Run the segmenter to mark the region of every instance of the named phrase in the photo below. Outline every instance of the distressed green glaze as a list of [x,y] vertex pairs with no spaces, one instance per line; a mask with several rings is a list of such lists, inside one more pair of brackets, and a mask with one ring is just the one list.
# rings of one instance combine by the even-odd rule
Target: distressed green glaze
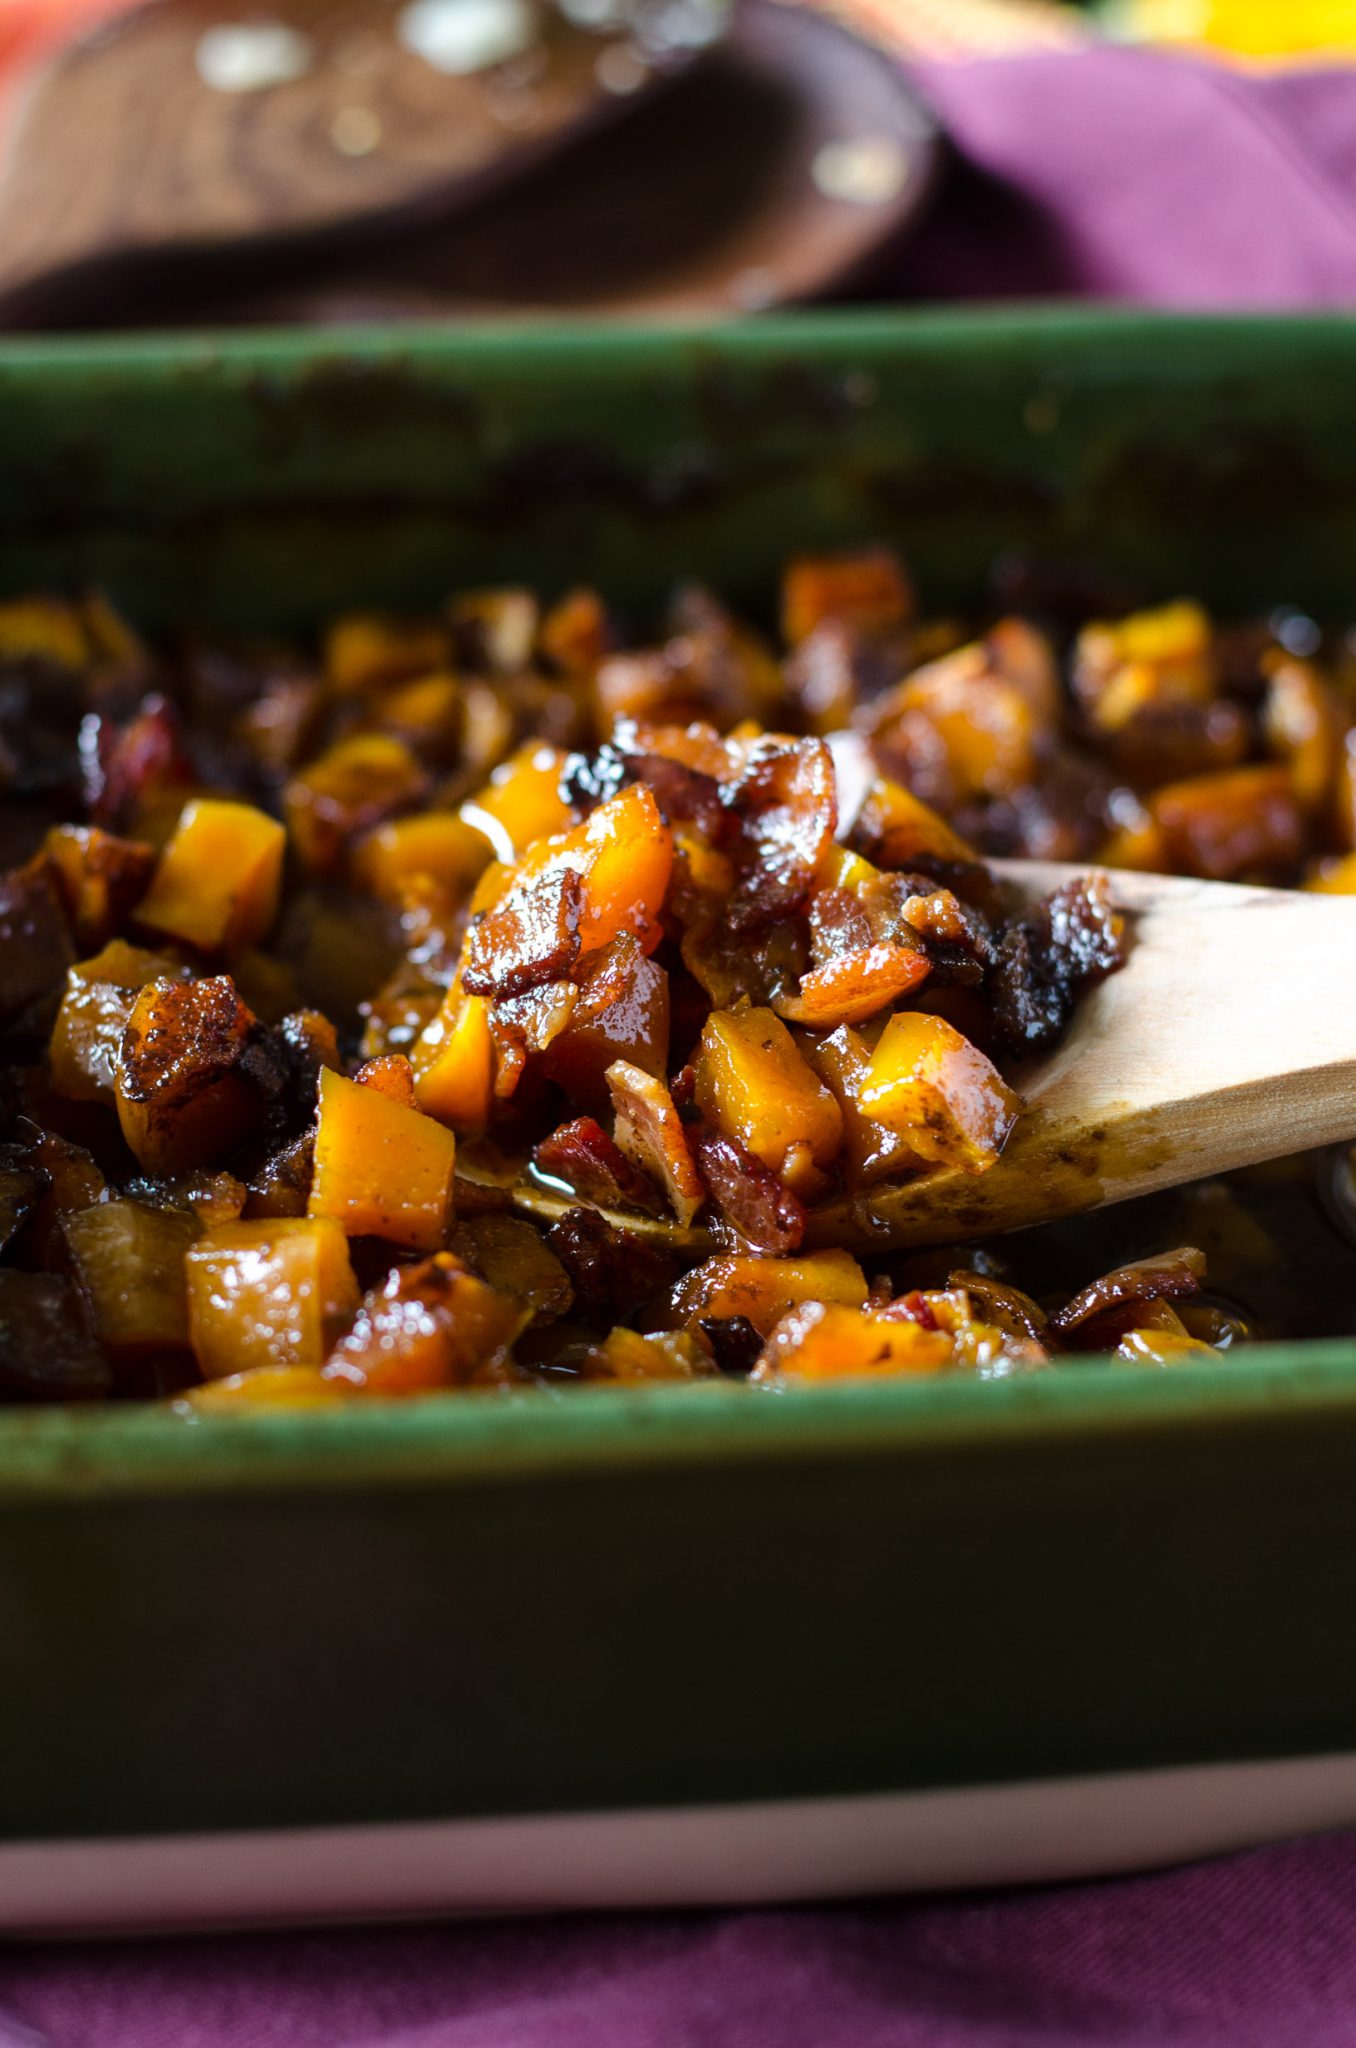
[[[187,1424],[162,1411],[6,1414],[0,1433],[0,1835],[35,1837],[520,1812],[901,1788],[1356,1747],[1356,1344],[1277,1347],[1171,1373],[1079,1364],[1022,1380],[853,1384],[777,1396],[728,1385],[463,1398]],[[482,578],[593,579],[645,607],[681,568],[763,601],[789,547],[888,534],[904,542],[934,603],[973,596],[995,551],[1017,545],[1121,572],[1146,590],[1356,611],[1356,321],[1185,321],[1059,311],[982,318],[814,315],[704,333],[617,330],[42,344],[0,348],[0,585],[13,590],[99,579],[141,620],[299,626],[354,602],[418,603]]]

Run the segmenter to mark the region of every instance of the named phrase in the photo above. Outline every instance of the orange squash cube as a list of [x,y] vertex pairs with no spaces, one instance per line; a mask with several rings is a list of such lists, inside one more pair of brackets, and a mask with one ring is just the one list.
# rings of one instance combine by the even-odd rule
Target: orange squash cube
[[1356,894],[1356,852],[1319,863],[1305,879],[1304,886],[1307,890],[1333,894]]
[[332,874],[343,866],[351,843],[403,808],[411,807],[426,791],[426,777],[408,744],[391,734],[359,731],[342,738],[293,777],[285,789],[284,806],[289,833],[302,862],[315,874]]
[[382,824],[359,843],[354,854],[352,871],[356,885],[398,906],[412,886],[430,882],[456,901],[469,892],[488,864],[489,851],[482,836],[453,812],[423,811]]
[[798,996],[778,999],[776,1008],[787,1020],[812,1030],[831,1031],[842,1025],[863,1023],[920,985],[932,970],[930,960],[923,950],[885,941],[844,954],[801,977]]
[[48,831],[44,844],[78,946],[91,951],[104,944],[131,911],[149,883],[155,863],[154,850],[148,843],[124,839],[92,826],[59,825]]
[[256,1135],[264,1117],[264,1100],[247,1076],[243,1061],[258,1025],[227,975],[185,981],[157,980],[140,991],[133,1004],[115,1062],[116,1103],[123,1136],[144,1169],[153,1174],[172,1175],[214,1165]]
[[766,1339],[783,1316],[792,1308],[807,1301],[831,1302],[858,1310],[867,1303],[868,1286],[859,1262],[845,1251],[831,1250],[789,1258],[720,1253],[687,1273],[677,1282],[669,1298],[668,1317],[674,1324],[692,1324],[704,1319],[745,1318]]
[[898,782],[882,777],[871,785],[853,826],[852,837],[877,862],[889,869],[905,869],[920,856],[961,863],[978,860],[977,852],[935,811]]
[[906,625],[914,609],[914,594],[902,563],[892,550],[877,548],[850,555],[795,558],[788,564],[783,577],[782,622],[785,639],[794,647],[826,619],[838,620],[867,636],[884,634]]
[[195,1217],[175,1208],[153,1208],[133,1200],[119,1199],[87,1207],[63,1217],[61,1229],[75,1274],[89,1305],[98,1336],[116,1357],[185,1346],[188,1339],[185,1257],[199,1232]]
[[461,805],[459,817],[483,839],[499,861],[511,863],[519,859],[539,840],[566,832],[572,825],[572,812],[560,795],[560,780],[567,758],[559,748],[532,741],[494,769],[487,784]]
[[837,1099],[843,1116],[842,1165],[847,1181],[856,1188],[915,1169],[917,1161],[905,1137],[868,1113],[862,1103],[862,1092],[871,1060],[871,1048],[859,1032],[845,1025],[825,1037],[808,1037],[804,1043],[806,1058]]
[[345,695],[361,694],[372,688],[415,679],[445,666],[451,648],[447,629],[437,622],[402,620],[367,614],[354,614],[337,619],[326,634],[324,652],[326,674],[336,690]]
[[15,662],[31,659],[43,661],[76,672],[90,663],[92,649],[77,607],[58,599],[31,598],[0,604],[0,660]]
[[835,1099],[802,1057],[788,1029],[771,1009],[752,1007],[712,1012],[693,1058],[697,1102],[704,1116],[727,1136],[736,1139],[773,1171],[781,1174],[791,1152],[804,1149],[817,1168],[834,1160],[842,1140],[842,1114]]
[[530,883],[555,866],[569,867],[580,874],[583,896],[580,924],[581,958],[601,948],[626,931],[637,936],[646,955],[654,951],[662,935],[660,918],[673,866],[673,837],[648,786],[637,783],[597,807],[580,827],[540,844],[519,862],[510,879],[514,887]]
[[395,1102],[411,1110],[417,1110],[419,1106],[415,1095],[413,1070],[409,1059],[402,1053],[387,1053],[366,1060],[353,1077],[357,1085],[373,1089]]
[[326,1365],[326,1374],[369,1396],[405,1396],[473,1382],[494,1383],[507,1366],[508,1348],[531,1319],[532,1309],[522,1301],[500,1293],[467,1269],[461,1260],[446,1250],[416,1264],[394,1269],[380,1287],[367,1292],[351,1329],[337,1342]]
[[49,1046],[49,1078],[55,1092],[69,1099],[115,1103],[115,1069],[122,1040],[138,992],[150,982],[187,973],[174,959],[114,939],[97,954],[69,969],[64,994]]
[[919,1012],[901,1012],[889,1019],[872,1055],[860,1097],[867,1115],[902,1135],[919,1162],[981,1171],[996,1160],[1017,1115],[1020,1101],[984,1054],[941,1017]]
[[453,1184],[456,1142],[452,1132],[431,1117],[327,1069],[321,1071],[313,1175],[307,1213],[310,1218],[333,1217],[349,1235],[376,1235],[414,1250],[433,1251],[445,1242]]
[[286,835],[282,824],[248,804],[201,797],[186,805],[138,910],[138,921],[151,929],[209,951],[257,945],[268,935],[277,913]]
[[818,1380],[881,1374],[932,1374],[952,1363],[953,1344],[945,1330],[924,1328],[916,1322],[873,1316],[853,1307],[813,1300],[789,1311],[774,1328],[752,1377],[763,1384],[787,1378]]
[[482,1129],[489,1120],[494,1090],[494,1049],[489,1026],[490,1004],[486,997],[462,994],[455,982],[436,1018],[419,1037],[414,1048],[415,1094],[425,1114],[465,1131]]
[[173,1403],[175,1412],[192,1417],[197,1414],[246,1413],[279,1408],[297,1409],[321,1406],[330,1407],[343,1400],[349,1391],[345,1383],[325,1375],[319,1367],[303,1365],[268,1365],[206,1381],[200,1386],[188,1389]]
[[264,1367],[317,1368],[323,1363],[337,1328],[357,1307],[361,1296],[351,1268],[345,1235],[337,1222],[324,1216],[228,1223],[210,1230],[186,1253],[189,1335],[203,1376],[216,1380]]

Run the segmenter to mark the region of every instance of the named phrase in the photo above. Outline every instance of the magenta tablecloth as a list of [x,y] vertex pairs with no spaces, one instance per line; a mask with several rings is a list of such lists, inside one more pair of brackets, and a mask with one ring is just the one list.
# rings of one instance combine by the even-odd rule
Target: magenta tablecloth
[[278,1936],[0,1953],[0,2048],[384,2048],[1351,2048],[1356,2039],[1356,1835],[1259,1852],[1170,1874],[1009,1896],[699,1916],[656,1916]]
[[[673,1916],[0,1950],[0,2048],[47,2041],[54,2048],[1095,2048],[1353,2048],[1356,2043],[1356,1836],[1261,1852],[1178,1873],[1008,1897],[700,1916]],[[920,69],[919,75],[954,135],[963,159],[922,238],[903,261],[902,289],[915,296],[1089,293],[1181,306],[1286,306],[1356,302],[1356,70],[1248,76],[1123,50]]]

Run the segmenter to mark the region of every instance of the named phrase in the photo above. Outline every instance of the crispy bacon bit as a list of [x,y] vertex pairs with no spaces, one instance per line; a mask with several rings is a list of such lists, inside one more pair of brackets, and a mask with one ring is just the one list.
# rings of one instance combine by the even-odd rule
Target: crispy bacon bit
[[663,1081],[622,1060],[608,1067],[606,1078],[616,1116],[615,1137],[617,1146],[642,1172],[652,1176],[665,1188],[671,1208],[680,1226],[688,1227],[707,1194],[692,1160],[683,1123]]
[[523,890],[514,890],[504,902],[483,914],[468,932],[461,986],[469,993],[510,998],[540,984],[565,978],[579,956],[583,895],[579,874],[569,867],[557,867],[542,874]]
[[767,735],[749,742],[742,770],[729,799],[741,823],[734,856],[741,876],[727,913],[732,927],[738,933],[762,928],[802,907],[812,891],[817,871],[833,842],[837,819],[836,778],[831,754],[824,742],[812,739],[794,742]]
[[700,1123],[687,1127],[687,1136],[698,1171],[719,1211],[742,1241],[759,1252],[785,1254],[800,1248],[806,1224],[805,1207],[777,1176],[738,1141]]
[[372,1394],[407,1393],[485,1379],[506,1361],[508,1348],[530,1314],[520,1302],[498,1294],[451,1253],[441,1252],[414,1265],[392,1270],[383,1284],[366,1294],[350,1332],[336,1345],[324,1369],[327,1376]]
[[882,1317],[898,1321],[912,1322],[927,1330],[936,1330],[940,1327],[928,1296],[922,1291],[914,1289],[884,1305],[876,1312]]
[[647,1240],[614,1227],[597,1210],[580,1207],[569,1210],[547,1233],[547,1242],[566,1269],[572,1283],[578,1305],[591,1320],[603,1326],[629,1316],[672,1286],[678,1262]]
[[561,980],[548,982],[519,995],[496,1001],[489,1013],[489,1032],[496,1051],[495,1095],[506,1100],[516,1088],[529,1056],[544,1054],[569,1025],[579,994],[573,983]]
[[562,1126],[534,1148],[533,1162],[541,1173],[569,1187],[584,1200],[606,1208],[634,1208],[644,1213],[659,1214],[661,1203],[651,1182],[592,1117],[582,1117]]
[[1079,993],[1117,969],[1124,957],[1124,922],[1112,905],[1108,883],[1102,874],[1067,884],[1025,917],[1010,924],[999,939],[997,959],[990,976],[991,1001],[999,1047],[1012,1054],[1031,1053],[1051,1046],[1067,1026]]
[[100,713],[90,713],[80,726],[79,745],[85,800],[94,823],[117,831],[133,824],[149,796],[167,789],[189,789],[193,776],[176,711],[162,695],[145,696],[135,717],[122,727]]
[[1131,1263],[1104,1275],[1082,1290],[1050,1318],[1050,1327],[1062,1335],[1081,1329],[1101,1313],[1128,1304],[1140,1305],[1187,1298],[1198,1292],[1205,1272],[1205,1256],[1199,1249],[1184,1247]]

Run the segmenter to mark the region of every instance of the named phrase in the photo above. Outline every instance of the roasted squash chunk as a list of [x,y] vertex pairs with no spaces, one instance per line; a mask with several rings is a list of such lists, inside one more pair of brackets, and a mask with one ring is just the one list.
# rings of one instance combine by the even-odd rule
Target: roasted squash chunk
[[321,1073],[313,1176],[308,1203],[310,1218],[333,1217],[350,1236],[375,1235],[414,1250],[429,1251],[443,1244],[447,1234],[455,1161],[455,1136],[444,1125],[380,1092],[327,1070]]
[[113,1200],[83,1209],[65,1218],[61,1228],[79,1284],[89,1304],[97,1334],[115,1359],[188,1344],[185,1256],[198,1236],[199,1226],[193,1215],[172,1208],[150,1207],[134,1200]]
[[257,945],[268,935],[277,915],[285,840],[284,826],[250,805],[204,798],[190,801],[161,857],[149,890],[138,910],[138,921],[154,931],[211,952]]
[[169,956],[136,947],[114,938],[95,956],[70,968],[49,1049],[49,1074],[55,1092],[75,1100],[115,1102],[115,1074],[122,1041],[138,992],[153,980],[186,976],[189,971]]
[[752,1007],[711,1013],[693,1060],[697,1106],[717,1128],[736,1139],[775,1173],[783,1174],[790,1159],[804,1155],[817,1167],[833,1160],[842,1138],[842,1116],[836,1100],[805,1061],[786,1026],[770,1009]]
[[869,1117],[902,1135],[917,1159],[930,1165],[954,1165],[978,1172],[996,1160],[1020,1107],[1017,1097],[983,1053],[941,1017],[906,1011],[890,1018],[873,1053],[861,1092],[862,1107]]
[[190,1332],[193,1349],[204,1376],[213,1380],[263,1367],[320,1367],[340,1324],[358,1308],[359,1292],[350,1263],[346,1238],[338,1223],[326,1216],[228,1223],[207,1231],[185,1254]]
[[355,849],[352,872],[357,885],[398,906],[412,888],[431,884],[457,902],[469,894],[488,862],[488,849],[483,838],[452,811],[424,811],[396,819],[373,830]]
[[803,1302],[780,1319],[773,1330],[753,1376],[756,1381],[774,1381],[781,1378],[832,1379],[875,1373],[934,1373],[952,1362],[951,1336],[939,1328],[925,1328],[917,1322],[892,1319],[823,1300]]
[[567,756],[556,747],[531,742],[494,770],[487,784],[461,805],[460,819],[481,836],[498,860],[509,864],[519,859],[539,840],[566,832],[572,824],[572,812],[559,793]]
[[824,1251],[793,1259],[749,1257],[737,1254],[721,1254],[694,1268],[677,1283],[670,1296],[668,1318],[675,1325],[696,1325],[706,1318],[721,1320],[742,1317],[766,1339],[788,1310],[809,1300],[860,1309],[866,1304],[868,1291],[865,1277],[857,1260],[844,1251]]
[[326,1374],[361,1392],[374,1395],[418,1393],[490,1378],[506,1363],[508,1348],[530,1317],[531,1309],[497,1292],[473,1274],[451,1252],[441,1252],[414,1266],[394,1269],[385,1282],[365,1297],[352,1328],[335,1347],[326,1366]]
[[63,825],[50,829],[44,844],[75,940],[79,946],[90,951],[103,946],[136,905],[148,885],[155,863],[154,849],[146,843],[120,838],[99,828]]
[[415,1093],[422,1110],[461,1131],[478,1130],[488,1124],[494,1095],[494,1049],[489,1027],[490,1005],[486,997],[462,994],[459,981],[453,984],[436,1019],[422,1032],[414,1049]]
[[151,1173],[169,1175],[215,1164],[249,1140],[262,1125],[265,1104],[248,1074],[245,1059],[257,1031],[256,1021],[240,999],[229,975],[182,982],[161,978],[147,985],[135,998],[114,1068],[116,1104],[124,1138],[141,1166]]

